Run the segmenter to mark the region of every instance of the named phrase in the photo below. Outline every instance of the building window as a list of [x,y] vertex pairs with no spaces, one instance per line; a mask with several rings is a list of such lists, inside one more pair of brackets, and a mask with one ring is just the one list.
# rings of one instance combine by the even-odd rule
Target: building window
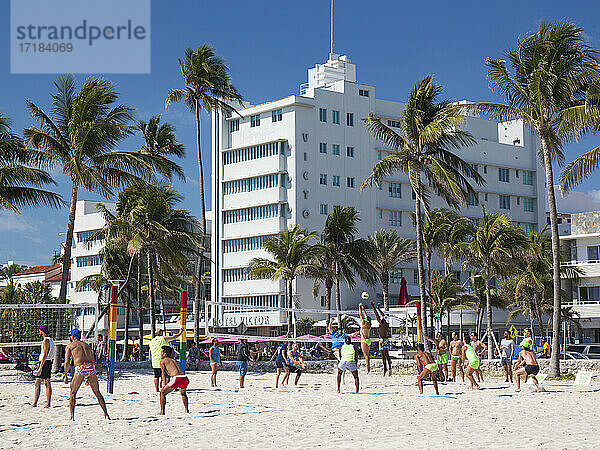
[[468,206],[478,206],[479,204],[478,194],[477,193],[473,194],[474,193],[469,193],[467,201]]
[[505,168],[498,168],[498,171],[499,181],[503,182],[507,182],[511,181],[508,179],[510,178],[509,173],[509,169]]
[[502,209],[510,209],[510,196],[506,195],[499,195],[499,208]]
[[282,121],[282,109],[280,109],[272,111],[272,122],[277,122]]
[[305,162],[306,161],[308,160],[308,155],[305,151],[303,154],[303,158]]
[[228,224],[242,222],[251,221],[284,216],[285,205],[276,203],[274,204],[270,204],[247,208],[223,211],[223,223]]
[[488,193],[485,193],[484,196],[484,201],[487,202],[488,200]]
[[355,181],[354,177],[347,177],[347,187],[350,188],[354,188],[355,186]]
[[336,186],[339,187],[340,185],[340,177],[337,175],[333,175],[332,178],[332,186]]
[[523,201],[524,211],[529,212],[533,212],[534,210],[534,199],[532,198],[524,197]]
[[77,257],[76,259],[77,267],[82,267],[97,266],[102,264],[103,259],[102,255],[90,255],[88,256]]
[[76,239],[78,243],[86,242],[90,243],[93,241],[99,241],[105,239],[105,233],[100,229],[96,229],[94,230],[89,230],[81,232],[77,232],[76,235],[77,239]]
[[588,246],[587,248],[587,252],[588,262],[598,262],[600,259],[600,246]]
[[469,164],[469,165],[471,168],[472,169],[471,178],[475,178],[475,173],[478,173],[479,168],[478,164]]
[[335,124],[340,124],[340,111],[334,110],[332,110],[332,123]]
[[246,268],[235,268],[231,269],[223,269],[223,282],[230,282],[245,281],[249,279],[247,273]]
[[484,172],[484,174],[487,174],[487,166],[485,165],[483,166]]
[[270,237],[274,237],[276,235],[263,235],[259,236],[254,236],[242,238],[225,240],[223,242],[223,252],[225,253],[240,252],[258,250],[263,248],[265,240]]
[[338,144],[332,144],[332,154],[335,155],[340,155],[340,145]]
[[396,120],[387,120],[387,126],[389,127],[400,128],[400,121]]
[[320,204],[320,214],[323,215],[327,215],[328,213],[328,205],[326,204]]
[[320,298],[321,307],[324,308],[326,307],[326,297],[325,295],[321,295]]
[[347,118],[346,122],[347,126],[353,127],[354,125],[354,117],[353,113],[347,113],[346,118],[347,116]]
[[350,157],[354,157],[354,147],[348,146],[346,149],[347,156]]
[[319,152],[325,154],[327,153],[327,143],[321,142],[319,148]]
[[388,193],[389,197],[397,198],[401,198],[401,184],[399,183],[389,183]]
[[580,287],[580,301],[596,301],[600,300],[600,286],[590,286],[586,287]]
[[399,270],[390,270],[389,273],[389,282],[395,284],[400,284],[403,275],[402,273],[402,269],[397,269]]
[[516,170],[516,177],[518,180],[519,176],[519,170]]
[[265,157],[269,157],[274,155],[283,154],[284,152],[283,142],[279,141],[280,142],[273,142],[265,144],[261,144],[253,146],[224,152],[223,155],[223,164],[226,165],[252,160]]
[[243,179],[230,181],[223,183],[223,195],[228,195],[271,188],[285,185],[285,174],[268,174],[270,175],[265,175]]
[[383,211],[382,209],[378,209],[378,218],[381,219],[383,218]]
[[415,269],[413,272],[413,284],[418,285],[419,283],[419,277],[418,270]]
[[517,197],[516,199],[517,205],[520,205],[520,197]]
[[389,226],[397,227],[401,227],[402,223],[401,222],[401,211],[393,211],[391,210],[387,213],[389,213]]
[[327,185],[327,174],[320,174],[320,178],[319,178],[321,186],[322,185]]
[[523,171],[523,184],[526,185],[533,185],[533,178],[534,172],[530,171]]
[[323,108],[320,108],[319,111],[319,120],[322,122],[327,122],[327,109]]
[[238,119],[234,119],[236,120],[232,120],[229,122],[230,128],[230,132],[234,132],[239,131],[240,120]]
[[251,121],[251,127],[256,127],[260,126],[260,114],[256,115],[253,115],[250,117]]
[[367,90],[359,89],[359,96],[368,97],[369,97],[369,91]]

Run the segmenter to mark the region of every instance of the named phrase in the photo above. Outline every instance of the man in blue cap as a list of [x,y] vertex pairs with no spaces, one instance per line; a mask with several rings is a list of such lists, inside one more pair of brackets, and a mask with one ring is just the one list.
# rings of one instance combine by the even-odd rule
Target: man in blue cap
[[76,328],[70,331],[71,342],[66,347],[64,375],[64,380],[66,385],[68,383],[67,374],[70,368],[70,360],[73,359],[74,373],[70,388],[70,408],[71,420],[74,420],[74,415],[77,393],[81,385],[85,381],[90,386],[100,405],[105,415],[105,418],[110,419],[103,396],[100,392],[97,377],[95,373],[95,359],[93,351],[87,343],[81,341],[81,331]]

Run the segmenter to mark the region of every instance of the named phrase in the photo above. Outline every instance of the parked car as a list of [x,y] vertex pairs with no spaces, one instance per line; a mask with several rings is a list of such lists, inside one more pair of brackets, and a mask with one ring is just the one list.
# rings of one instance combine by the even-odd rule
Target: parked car
[[572,353],[578,353],[585,356],[589,359],[600,359],[600,343],[593,343],[589,344],[575,344],[567,345],[566,350],[567,353],[571,352]]
[[576,352],[568,352],[568,350],[563,358],[561,353],[561,359],[566,360],[588,360],[590,359],[586,356],[580,353]]

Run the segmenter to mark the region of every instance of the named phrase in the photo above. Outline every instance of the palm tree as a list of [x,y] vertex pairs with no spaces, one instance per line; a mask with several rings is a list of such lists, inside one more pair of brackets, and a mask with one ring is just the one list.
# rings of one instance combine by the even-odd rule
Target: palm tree
[[571,343],[572,335],[572,325],[575,325],[580,335],[582,334],[582,329],[580,321],[580,316],[579,312],[570,307],[571,306],[561,308],[561,321],[566,322],[567,328],[567,339],[569,344]]
[[[355,274],[369,285],[374,285],[376,278],[376,273],[371,264],[373,248],[368,240],[354,238],[358,231],[357,224],[360,219],[358,211],[353,207],[346,207],[336,206],[331,214],[327,217],[321,237],[321,256],[324,260],[331,264],[330,269],[333,275],[336,289],[336,310],[341,311],[340,283],[343,279],[350,289],[355,286]],[[341,317],[338,312],[338,324],[341,324]]]
[[11,283],[13,277],[18,273],[26,269],[28,267],[17,264],[14,263],[0,268],[0,280],[6,280]]
[[464,289],[453,274],[442,275],[441,273],[435,273],[432,282],[432,287],[429,293],[432,305],[432,312],[440,315],[440,321],[443,313],[447,313],[447,333],[449,336],[450,330],[450,314],[452,310],[458,307],[462,307],[466,303],[467,297],[463,295]]
[[431,194],[438,194],[450,207],[457,207],[468,200],[469,195],[475,195],[475,191],[464,175],[471,176],[476,183],[483,185],[485,180],[467,163],[451,151],[475,143],[475,139],[467,132],[461,129],[464,119],[456,107],[445,101],[438,103],[436,101],[442,91],[441,87],[432,82],[432,76],[426,76],[415,84],[401,118],[401,127],[399,132],[387,126],[378,118],[371,114],[365,119],[367,128],[372,135],[392,148],[394,152],[385,157],[377,163],[361,188],[381,182],[384,177],[390,176],[399,171],[407,174],[415,197],[415,220],[417,240],[417,259],[422,313],[425,315],[425,304],[426,290],[423,263],[423,228],[422,207],[429,214],[429,201]]
[[464,260],[464,265],[477,268],[485,283],[487,322],[488,352],[488,358],[493,359],[492,315],[491,290],[492,279],[506,274],[512,269],[516,255],[526,250],[528,246],[528,242],[523,230],[512,225],[506,215],[498,213],[487,213],[484,206],[482,217],[474,232],[473,239],[468,242],[464,242],[457,245],[457,252]]
[[34,150],[25,148],[21,139],[11,130],[7,118],[0,113],[0,210],[5,209],[18,213],[21,206],[38,206],[42,205],[60,208],[63,204],[62,196],[40,188],[46,185],[56,183],[48,173],[38,167],[31,167],[37,163],[38,152]]
[[[197,152],[201,217],[201,227],[200,231],[204,240],[207,234],[206,225],[203,165],[201,149],[201,131],[200,114],[202,110],[208,113],[219,112],[229,115],[235,110],[229,103],[233,102],[241,104],[242,96],[232,83],[227,65],[214,51],[210,46],[206,44],[196,49],[187,48],[183,59],[179,59],[180,70],[185,84],[183,88],[169,90],[166,98],[165,109],[172,103],[183,101],[190,110],[195,113],[196,124]],[[194,307],[197,313],[194,320],[195,336],[199,325],[199,296],[203,266],[202,261],[203,255],[199,254],[197,262]]]
[[[484,279],[482,277],[480,273],[471,274],[469,286],[469,292],[465,297],[465,302],[463,306],[473,310],[476,312],[476,331],[478,336],[481,336],[482,321],[487,307],[487,292]],[[489,291],[489,295],[491,306],[494,308],[506,309],[507,305],[506,302],[499,293],[498,289],[492,286]]]
[[[505,51],[505,56],[514,74],[509,73],[506,60],[486,59],[491,87],[501,95],[505,103],[495,103],[487,102],[464,105],[464,109],[490,115],[500,121],[520,119],[529,130],[540,137],[540,151],[545,170],[547,199],[549,207],[553,270],[553,343],[560,343],[560,249],[556,203],[554,189],[553,160],[561,164],[564,160],[563,147],[569,141],[578,137],[597,123],[598,111],[586,103],[586,90],[597,82],[600,75],[600,68],[595,50],[586,43],[584,30],[566,21],[554,22],[542,22],[537,31],[526,34],[518,39],[516,46]],[[565,172],[561,181],[565,188],[575,185],[593,168],[593,157],[589,154],[573,162]],[[553,345],[549,373],[550,378],[560,375],[559,345]]]
[[113,84],[100,78],[88,78],[79,92],[75,92],[75,81],[72,75],[58,76],[54,84],[57,91],[53,96],[52,106],[49,115],[30,100],[27,101],[28,110],[41,127],[32,127],[24,130],[25,141],[30,147],[40,151],[39,159],[50,167],[59,167],[71,182],[70,206],[62,267],[62,276],[58,302],[64,303],[66,299],[66,290],[71,259],[71,253],[76,206],[79,188],[106,196],[111,196],[113,187],[125,185],[146,174],[153,168],[152,158],[132,152],[113,150],[130,132],[131,108],[121,105],[114,105],[118,98],[118,92]]
[[[285,288],[286,308],[292,308],[293,290],[293,281],[299,276],[305,274],[319,251],[318,245],[312,245],[311,241],[317,238],[316,232],[309,232],[297,224],[292,227],[281,231],[278,236],[272,237],[265,240],[264,247],[265,251],[271,255],[274,259],[262,258],[253,258],[248,265],[248,274],[254,278],[270,278],[274,280],[284,280]],[[292,315],[291,310],[288,314],[288,332],[292,331]]]
[[142,135],[144,141],[138,153],[146,155],[153,156],[158,172],[166,178],[170,180],[173,174],[177,175],[183,182],[185,180],[183,169],[177,164],[168,159],[168,156],[172,155],[182,159],[185,155],[185,150],[183,144],[179,143],[175,135],[175,127],[169,123],[160,123],[160,115],[151,116],[148,121],[138,121],[135,127]]
[[411,261],[416,258],[415,244],[414,240],[402,238],[397,234],[396,230],[377,230],[374,235],[367,237],[372,247],[371,264],[378,275],[382,285],[383,291],[384,310],[389,311],[389,280],[390,272],[398,270],[401,263]]

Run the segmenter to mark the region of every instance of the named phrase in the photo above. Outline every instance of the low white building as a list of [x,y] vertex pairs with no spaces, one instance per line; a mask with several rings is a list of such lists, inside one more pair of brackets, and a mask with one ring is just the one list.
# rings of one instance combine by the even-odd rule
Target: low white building
[[563,288],[566,292],[568,299],[563,306],[571,306],[579,315],[579,322],[582,328],[581,335],[576,327],[572,327],[577,339],[582,342],[600,342],[600,211],[571,214],[571,229],[570,234],[560,236],[562,246],[570,255],[570,259],[565,265],[579,269],[578,280],[566,279],[562,281]]
[[[15,274],[12,278],[12,281],[18,286],[23,287],[26,283],[39,281],[48,283],[51,287],[53,297],[58,297],[60,289],[61,278],[62,272],[60,264],[53,264],[51,265],[33,266]],[[2,287],[5,287],[9,280],[3,280]]]

